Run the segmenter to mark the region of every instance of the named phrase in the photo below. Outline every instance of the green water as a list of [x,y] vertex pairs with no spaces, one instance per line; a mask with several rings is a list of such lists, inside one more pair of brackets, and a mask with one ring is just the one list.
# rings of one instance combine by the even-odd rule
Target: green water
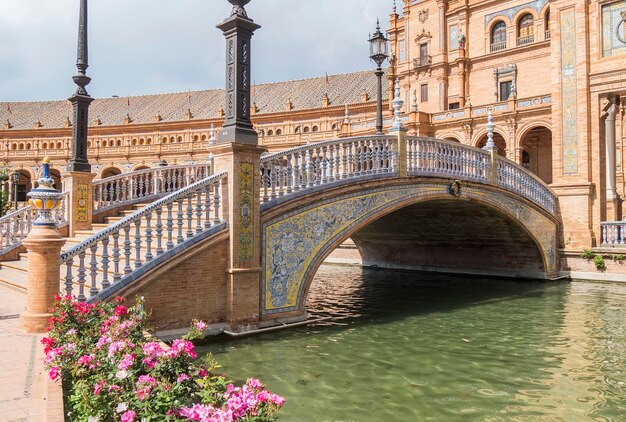
[[453,277],[330,266],[322,266],[309,295],[309,313],[334,315],[332,322],[235,341],[216,340],[200,349],[212,353],[232,380],[241,381],[250,376],[259,377],[273,390],[288,399],[279,421],[626,421],[626,331],[625,327],[626,285],[585,283],[553,284]]

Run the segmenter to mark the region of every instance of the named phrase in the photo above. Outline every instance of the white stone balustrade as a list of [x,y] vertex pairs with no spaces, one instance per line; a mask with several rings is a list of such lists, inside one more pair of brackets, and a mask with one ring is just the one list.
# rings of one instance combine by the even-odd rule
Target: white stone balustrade
[[398,153],[406,153],[407,172],[409,176],[441,177],[496,185],[519,194],[554,215],[557,209],[557,196],[539,178],[515,163],[501,157],[496,158],[497,178],[491,181],[491,154],[485,150],[453,142],[423,137],[406,137],[406,151],[398,151],[398,136],[380,136],[347,138],[322,142],[291,149],[266,156],[261,159],[262,186],[261,191],[261,203],[269,205],[272,201],[315,189],[321,186],[380,177],[393,178],[400,174],[398,167]]
[[210,175],[210,164],[195,164],[160,167],[136,171],[94,181],[93,187],[94,191],[94,206],[96,214],[105,210],[144,201],[149,201],[163,195],[177,191],[189,185]]
[[488,182],[488,170],[490,163],[490,154],[483,150],[448,141],[443,141],[431,138],[423,138],[409,137],[407,141],[407,156],[408,174],[415,176],[435,176],[482,182]]
[[65,273],[61,280],[64,293],[75,296],[82,301],[93,298],[103,290],[113,286],[114,292],[143,272],[173,255],[181,245],[196,241],[225,226],[221,203],[222,191],[227,175],[223,173],[195,182],[139,210],[86,240],[61,255],[62,267],[66,266]]
[[396,136],[380,136],[358,137],[327,141],[290,149],[261,158],[262,185],[261,189],[262,203],[266,203],[273,200],[315,187],[322,186],[348,180],[353,180],[370,176],[388,175],[396,171],[397,152],[392,148],[396,143]]
[[626,245],[626,221],[618,221],[614,222],[601,222],[601,238],[602,246],[607,246]]
[[510,191],[515,192],[545,209],[555,216],[557,209],[557,198],[547,185],[536,176],[527,170],[513,162],[502,157],[498,157],[498,185]]

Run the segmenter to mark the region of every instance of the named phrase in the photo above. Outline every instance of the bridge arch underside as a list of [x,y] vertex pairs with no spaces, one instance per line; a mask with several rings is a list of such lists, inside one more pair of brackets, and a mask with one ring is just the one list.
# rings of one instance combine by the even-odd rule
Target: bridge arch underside
[[553,217],[538,209],[522,198],[494,187],[478,184],[464,183],[458,197],[450,193],[450,180],[435,181],[431,180],[402,185],[391,185],[316,199],[310,198],[306,206],[296,204],[279,216],[273,213],[271,219],[263,223],[262,246],[261,319],[266,321],[303,316],[309,287],[320,265],[336,247],[349,238],[354,239],[365,265],[376,265],[380,267],[481,274],[495,274],[519,277],[550,278],[558,276],[557,242],[559,224]]

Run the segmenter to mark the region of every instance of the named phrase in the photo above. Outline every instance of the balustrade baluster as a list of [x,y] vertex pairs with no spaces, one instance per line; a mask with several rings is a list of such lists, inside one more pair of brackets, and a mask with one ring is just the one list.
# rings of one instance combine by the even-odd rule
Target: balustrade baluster
[[285,178],[284,167],[284,163],[282,158],[278,158],[278,172],[277,176],[278,178],[278,196],[280,197],[284,196]]
[[152,248],[152,226],[151,222],[152,218],[152,212],[148,212],[145,217],[146,221],[145,237],[146,241],[146,248],[145,261],[147,262],[153,259]]
[[103,274],[102,289],[106,289],[110,286],[108,270],[109,268],[109,256],[108,251],[109,237],[105,237],[102,241],[102,246],[103,250],[101,263],[102,262],[101,268]]
[[166,247],[168,251],[169,250],[174,247],[173,238],[173,213],[172,211],[173,205],[171,202],[167,204],[167,217],[166,221],[167,239]]
[[297,152],[293,154],[294,160],[294,165],[293,170],[294,174],[293,183],[293,188],[294,192],[299,192],[302,184],[302,180],[303,174],[301,173],[300,162],[300,157],[301,153]]
[[128,275],[132,272],[131,261],[131,245],[132,245],[130,237],[130,232],[131,228],[129,222],[124,228],[124,252],[125,260],[124,275]]
[[120,259],[121,257],[119,245],[119,231],[115,231],[112,236],[113,238],[113,263],[114,267],[113,282],[115,283],[119,282],[121,278],[120,267]]
[[98,266],[97,255],[96,257],[98,246],[95,242],[90,248],[91,255],[90,266],[91,287],[90,290],[90,297],[94,297],[98,292],[96,281],[97,275],[97,270]]
[[141,245],[142,241],[141,228],[141,219],[138,219],[134,222],[135,226],[134,247],[135,251],[135,260],[134,264],[135,268],[139,268],[142,266],[141,255]]
[[157,256],[163,253],[162,241],[163,237],[163,232],[162,215],[163,209],[159,206],[155,211],[157,218],[155,227],[156,229],[156,233],[157,243],[156,252]]
[[336,180],[339,180],[339,147],[336,145],[331,145],[330,148],[330,169],[331,167],[330,181],[333,182]]
[[211,197],[210,195],[211,191],[214,187],[214,185],[208,185],[204,187],[204,204],[205,216],[204,227],[207,228],[207,229],[211,227]]
[[341,157],[342,163],[342,174],[341,179],[344,180],[348,177],[348,162],[347,147],[345,142],[342,142],[342,159]]
[[286,180],[286,192],[287,194],[291,194],[293,190],[292,188],[293,182],[293,174],[292,159],[292,155],[288,153],[287,158]]
[[84,250],[78,254],[79,260],[79,266],[77,272],[77,279],[79,286],[79,294],[77,298],[79,302],[83,302],[86,300],[85,291],[86,276],[85,259],[86,254]]
[[66,295],[71,296],[73,295],[73,280],[72,269],[74,261],[72,257],[65,263],[66,265],[65,288]]
[[327,173],[328,169],[327,156],[327,146],[323,146],[321,149],[322,156],[320,162],[320,172],[321,170],[320,184],[325,184],[328,182]]
[[320,149],[318,146],[314,151],[314,166],[313,170],[314,184],[315,186],[319,186],[321,182],[321,170],[320,153]]
[[195,210],[196,218],[196,233],[201,233],[202,231],[202,192],[196,192],[196,206]]
[[264,203],[269,201],[269,191],[268,193],[269,181],[268,177],[269,171],[269,163],[265,161],[262,165],[262,180],[261,180],[263,191],[263,201]]
[[192,194],[190,193],[187,197],[187,205],[186,212],[187,228],[186,237],[190,238],[192,237],[194,233],[193,228],[193,211],[192,198]]
[[214,224],[216,225],[220,223],[221,221],[220,215],[221,199],[221,180],[216,180],[214,183]]
[[308,147],[306,150],[306,165],[307,183],[307,187],[309,188],[313,187],[314,182],[313,179],[314,164],[312,160],[311,153],[311,151]]
[[306,188],[308,184],[308,163],[307,159],[308,155],[308,150],[306,151],[300,151],[300,167],[301,165],[300,172],[300,188],[301,190]]
[[183,233],[183,227],[184,223],[183,218],[183,199],[181,198],[176,201],[178,206],[177,209],[177,244],[181,244],[184,240]]

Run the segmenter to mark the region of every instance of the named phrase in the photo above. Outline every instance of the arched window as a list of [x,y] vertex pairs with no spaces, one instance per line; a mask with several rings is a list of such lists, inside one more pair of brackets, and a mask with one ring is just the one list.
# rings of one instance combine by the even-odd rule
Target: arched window
[[301,127],[299,126],[298,125],[295,129],[295,133],[298,134],[301,132]]
[[271,129],[269,129],[267,133],[268,136],[272,136],[274,135],[274,131]]
[[319,127],[316,125],[312,127],[312,132],[317,132],[319,131]]
[[531,13],[522,16],[519,21],[518,26],[518,32],[517,45],[522,45],[534,42],[534,19]]
[[502,50],[506,48],[506,25],[503,21],[499,21],[492,27],[491,36],[491,52]]
[[277,129],[276,131],[276,135],[278,136],[282,135],[282,129]]
[[549,8],[546,12],[545,17],[545,39],[547,40],[551,38],[550,23],[550,12]]
[[310,129],[309,128],[308,126],[305,126],[303,131],[304,133],[308,133]]

